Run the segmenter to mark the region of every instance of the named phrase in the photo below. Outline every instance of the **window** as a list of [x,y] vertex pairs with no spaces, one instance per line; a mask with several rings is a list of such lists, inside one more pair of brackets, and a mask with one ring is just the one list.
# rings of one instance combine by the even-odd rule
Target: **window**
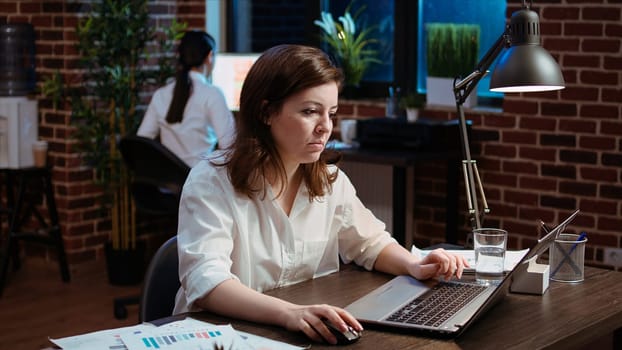
[[[478,58],[481,58],[495,42],[504,31],[505,27],[506,0],[500,0],[490,1],[486,0],[419,0],[419,10],[417,38],[417,52],[421,53],[417,56],[417,91],[425,94],[427,73],[426,64],[426,51],[425,24],[435,22],[480,24],[480,46]],[[481,97],[499,97],[503,94],[489,91],[490,76],[486,75],[477,85],[477,94]],[[472,72],[463,72],[467,75]],[[494,63],[490,69],[494,69]]]
[[[363,5],[367,7],[359,19],[379,26],[377,31],[379,42],[375,47],[381,54],[382,64],[372,66],[363,79],[360,94],[366,97],[386,97],[389,85],[399,87],[405,92],[414,90],[425,94],[426,65],[425,60],[425,22],[440,22],[479,23],[481,27],[480,48],[479,57],[483,56],[505,29],[506,0],[354,0],[354,10]],[[343,14],[345,9],[352,0],[303,0],[299,1],[283,0],[205,0],[209,3],[224,4],[222,11],[228,13],[220,27],[223,33],[218,34],[210,32],[220,38],[220,51],[237,52],[261,52],[274,45],[285,43],[293,43],[320,46],[320,28],[314,25],[313,21],[319,18],[321,11],[331,11],[335,20]],[[478,83],[478,96],[483,97],[498,97],[502,95],[488,91],[489,77],[485,77]],[[220,16],[220,12],[207,10],[208,24],[213,22],[209,17]]]
[[[362,10],[359,16],[355,19],[358,25],[362,27],[374,26],[374,38],[378,41],[369,45],[370,50],[375,50],[381,63],[370,65],[365,75],[364,80],[370,82],[390,82],[394,80],[394,42],[395,28],[394,13],[395,5],[394,0],[355,1],[349,0],[324,0],[320,10],[332,13],[335,20],[344,13],[349,4],[354,3],[350,13],[354,16],[357,10]],[[360,32],[361,28],[357,28],[357,32]]]

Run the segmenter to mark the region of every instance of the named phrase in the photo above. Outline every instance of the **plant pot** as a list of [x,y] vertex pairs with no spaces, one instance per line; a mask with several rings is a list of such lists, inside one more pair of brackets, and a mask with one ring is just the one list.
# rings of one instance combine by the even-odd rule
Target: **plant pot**
[[111,243],[107,242],[105,245],[106,264],[109,282],[112,285],[126,286],[131,285],[136,285],[142,282],[145,271],[145,255],[146,249],[145,242],[138,241],[135,249],[113,249]]
[[[447,106],[456,107],[456,102],[453,87],[454,78],[427,77],[426,82],[427,95],[426,97],[427,105]],[[464,108],[472,108],[476,106],[477,102],[477,98],[476,91],[473,91],[466,100],[463,105]]]
[[415,108],[407,108],[406,111],[407,122],[412,123],[416,122],[419,116],[419,109]]

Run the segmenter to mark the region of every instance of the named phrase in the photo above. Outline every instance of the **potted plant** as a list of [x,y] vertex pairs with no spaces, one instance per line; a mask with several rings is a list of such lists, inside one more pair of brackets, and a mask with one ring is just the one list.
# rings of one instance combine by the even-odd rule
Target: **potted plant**
[[[427,78],[426,84],[427,92],[427,104],[432,105],[438,105],[455,106],[455,97],[453,91],[453,82],[456,77],[463,77],[473,70],[478,61],[478,57],[480,37],[480,25],[468,24],[444,23],[429,23],[425,25],[427,44],[426,48]],[[465,107],[472,107],[476,105],[477,95],[472,93],[464,104]]]
[[339,17],[337,22],[334,21],[331,13],[327,12],[321,12],[321,20],[315,20],[314,24],[318,26],[322,29],[322,41],[328,45],[330,52],[343,71],[344,77],[344,90],[358,88],[364,74],[370,65],[376,63],[382,63],[377,57],[377,52],[369,47],[370,44],[378,41],[370,36],[377,27],[373,26],[364,27],[363,23],[357,21],[358,17],[364,10],[366,6],[360,6],[353,16],[351,13],[352,2],[346,8],[344,15]]
[[425,95],[416,93],[417,92],[411,92],[401,98],[399,103],[401,108],[406,109],[406,116],[408,122],[415,122],[418,118],[419,114],[419,110],[424,107],[426,102]]
[[[96,182],[102,189],[101,203],[103,211],[111,220],[111,234],[106,249],[109,279],[112,284],[129,284],[141,282],[144,270],[144,256],[134,257],[136,252],[145,255],[137,247],[134,205],[129,191],[130,175],[123,164],[117,145],[118,140],[126,134],[133,134],[142,117],[140,94],[160,85],[174,73],[174,60],[173,43],[183,35],[186,26],[173,21],[169,28],[154,28],[149,21],[148,0],[128,1],[105,0],[93,4],[91,14],[78,23],[76,30],[78,40],[77,47],[80,57],[81,76],[76,81],[64,83],[58,72],[43,83],[43,93],[51,97],[55,107],[60,99],[68,99],[72,109],[71,117],[78,149],[87,165],[93,168]],[[137,281],[127,274],[133,267],[137,268]],[[114,263],[115,258],[124,258],[131,262]],[[118,272],[113,266],[119,266]],[[157,55],[156,59],[149,55]],[[115,278],[117,272],[122,273]]]

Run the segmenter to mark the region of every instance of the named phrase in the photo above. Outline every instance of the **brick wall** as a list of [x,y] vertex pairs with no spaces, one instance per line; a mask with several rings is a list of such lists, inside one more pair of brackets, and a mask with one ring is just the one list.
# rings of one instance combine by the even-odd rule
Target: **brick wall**
[[[467,111],[467,118],[473,121],[474,130],[472,142],[473,155],[478,162],[492,212],[485,223],[508,229],[511,234],[510,247],[520,248],[537,238],[540,232],[536,219],[555,224],[577,207],[583,211],[569,228],[573,231],[585,230],[588,234],[587,260],[595,266],[602,262],[604,246],[620,247],[622,236],[622,10],[621,0],[535,0],[534,9],[540,13],[543,45],[560,62],[567,85],[564,91],[540,94],[506,95],[502,112],[475,110]],[[69,109],[53,110],[49,101],[38,95],[40,107],[39,135],[50,143],[50,159],[54,165],[54,180],[63,233],[70,264],[103,258],[102,243],[108,239],[107,220],[99,219],[95,197],[99,190],[93,183],[93,173],[83,165],[71,139]],[[84,15],[86,1],[5,1],[0,2],[0,22],[28,22],[34,24],[37,35],[37,67],[38,81],[58,68],[66,76],[77,73],[74,69],[77,57],[73,45],[75,38],[74,29],[78,19]],[[438,242],[444,237],[444,201],[445,184],[435,176],[444,164],[422,164],[416,168],[416,242],[421,245]],[[165,21],[174,17],[189,23],[191,28],[204,28],[204,1],[174,1],[150,0],[154,21]],[[384,115],[383,102],[360,102],[344,101],[339,109],[342,117],[368,117]],[[456,118],[453,109],[426,110],[425,116],[444,120]],[[508,17],[523,1],[509,0]],[[460,213],[465,211],[464,190],[461,185]],[[469,227],[464,224],[458,237],[464,237]]]
[[[543,45],[556,59],[561,66],[566,83],[565,90],[547,93],[506,94],[501,112],[466,110],[467,119],[473,120],[472,152],[477,160],[491,210],[484,224],[505,228],[510,232],[510,246],[515,249],[530,245],[542,233],[536,220],[541,219],[553,226],[578,207],[582,211],[567,231],[579,232],[586,231],[588,235],[586,258],[589,264],[603,267],[603,247],[621,247],[622,233],[622,0],[550,0],[534,2],[533,9],[539,13]],[[425,245],[442,240],[444,216],[442,200],[444,184],[434,177],[436,165],[423,165],[416,168],[416,184],[415,235],[417,244]],[[383,107],[362,103],[349,103],[339,109],[343,117],[352,116],[362,117],[384,115]],[[456,118],[453,109],[426,110],[424,116],[446,120]],[[522,1],[512,0],[508,2],[507,18],[522,5]],[[460,213],[466,212],[465,190],[461,183]],[[469,228],[463,215],[460,237],[464,237]]]
[[[54,110],[50,101],[38,94],[39,108],[39,137],[49,142],[49,160],[53,165],[53,179],[57,204],[69,263],[74,265],[82,262],[103,259],[103,243],[107,241],[109,236],[109,219],[101,217],[96,199],[101,190],[93,182],[93,171],[83,164],[75,148],[75,141],[71,139],[73,129],[70,123],[70,105]],[[78,56],[74,46],[76,38],[75,27],[77,23],[88,11],[90,1],[60,1],[49,0],[15,1],[5,0],[0,3],[0,23],[26,22],[33,24],[36,34],[36,69],[39,88],[44,77],[59,69],[67,81],[80,72],[76,70]],[[205,1],[174,1],[156,0],[148,2],[155,26],[166,24],[174,18],[188,23],[190,28],[197,28],[201,29],[205,27]],[[46,255],[54,252],[46,250],[31,250],[37,247],[28,247],[30,254]],[[142,226],[141,231],[150,231],[153,226]],[[169,224],[170,230],[176,230]]]

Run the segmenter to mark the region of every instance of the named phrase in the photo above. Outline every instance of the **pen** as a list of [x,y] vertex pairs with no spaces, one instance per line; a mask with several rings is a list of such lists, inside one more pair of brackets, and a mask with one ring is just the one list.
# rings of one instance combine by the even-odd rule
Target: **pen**
[[543,220],[540,220],[540,223],[543,230],[545,234],[547,234],[551,231],[550,230],[546,224]]
[[580,242],[586,238],[586,232],[582,232],[577,239],[570,249],[568,253],[569,254],[566,254],[562,260],[558,265],[553,271],[550,276],[554,276],[558,271],[567,259],[569,259],[572,254],[576,248],[579,242]]

